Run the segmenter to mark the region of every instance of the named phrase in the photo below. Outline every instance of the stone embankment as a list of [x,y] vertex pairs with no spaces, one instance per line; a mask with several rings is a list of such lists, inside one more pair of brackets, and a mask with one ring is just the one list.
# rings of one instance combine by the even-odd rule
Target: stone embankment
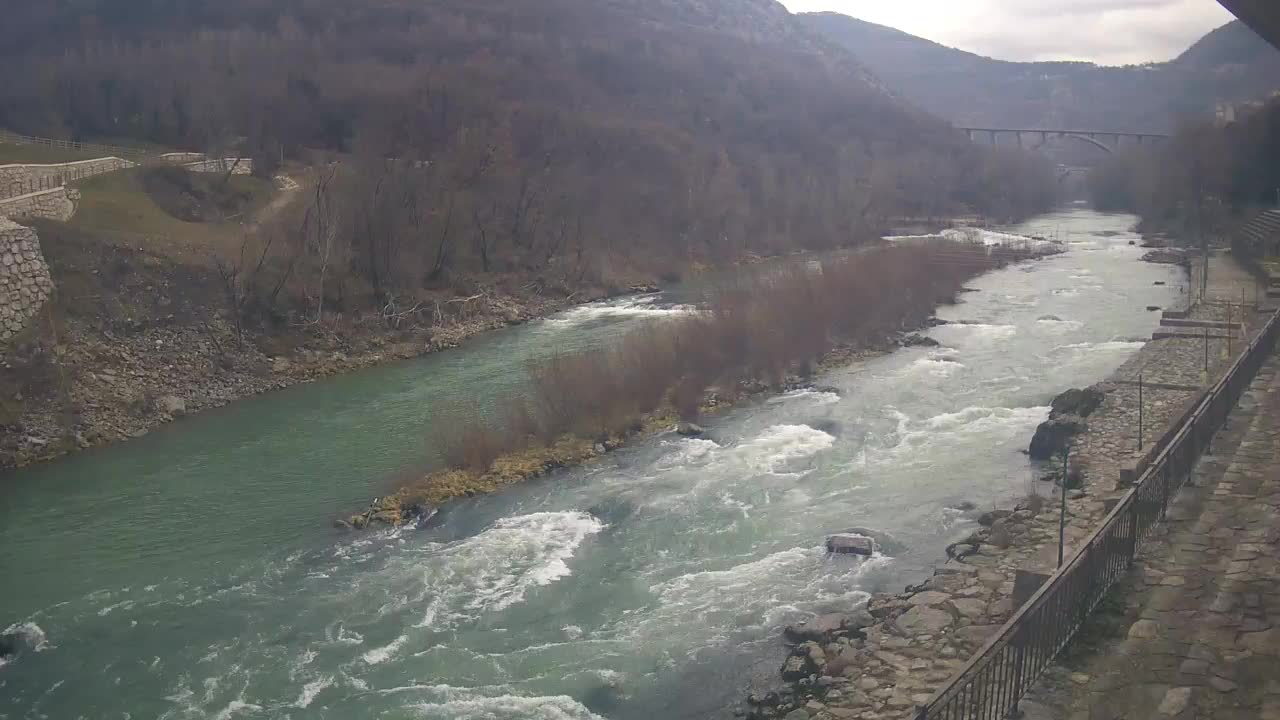
[[6,343],[28,326],[53,291],[53,283],[34,231],[0,217],[0,344]]
[[0,165],[0,198],[7,198],[55,188],[68,182],[84,179],[134,166],[133,162],[117,157],[106,157],[97,159],[57,164],[22,164]]
[[48,190],[44,190],[8,198],[0,199],[0,218],[7,218],[11,220],[48,219],[64,222],[72,218],[81,194],[77,189],[62,186]]
[[[781,671],[788,685],[781,691],[749,697],[747,713],[754,717],[784,717],[790,720],[842,718],[902,718],[930,699],[1001,626],[1037,586],[1024,581],[1050,573],[1058,562],[1059,487],[1046,481],[1043,488],[1012,509],[981,513],[976,518],[979,527],[947,548],[948,561],[936,568],[933,576],[902,593],[874,595],[864,609],[847,616],[826,616],[807,626],[787,629],[793,648]],[[1238,353],[1262,326],[1269,314],[1250,306],[1243,314],[1206,292],[1206,301],[1175,315],[1194,321],[1222,322],[1232,312],[1235,330],[1223,338],[1180,337],[1149,341],[1114,374],[1087,393],[1067,392],[1055,401],[1077,423],[1069,439],[1071,470],[1066,497],[1065,556],[1070,558],[1105,516],[1111,501],[1121,497],[1165,431],[1184,416],[1191,403],[1235,361],[1227,347]],[[1209,277],[1238,278],[1230,258],[1216,257]],[[1139,449],[1138,376],[1143,377],[1143,439]],[[1045,479],[1057,478],[1054,460],[1042,467]],[[1240,288],[1225,288],[1220,291],[1238,298]],[[1080,407],[1097,405],[1083,414]]]

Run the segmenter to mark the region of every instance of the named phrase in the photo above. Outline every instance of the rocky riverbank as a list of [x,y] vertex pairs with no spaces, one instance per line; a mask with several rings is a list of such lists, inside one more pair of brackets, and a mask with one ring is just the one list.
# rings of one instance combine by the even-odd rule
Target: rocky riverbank
[[[946,548],[946,559],[927,580],[896,594],[876,594],[861,608],[817,618],[803,626],[787,628],[784,639],[791,648],[780,674],[785,685],[773,693],[751,695],[740,713],[751,717],[802,720],[901,718],[928,701],[1015,612],[1015,578],[1021,569],[1047,576],[1057,565],[1061,460],[1049,460],[1041,466],[1042,487],[1011,509],[972,513],[977,525]],[[1070,558],[1105,516],[1111,501],[1121,498],[1160,438],[1234,361],[1227,339],[1174,338],[1149,341],[1104,382],[1088,389],[1067,391],[1053,401],[1054,415],[1045,425],[1036,445],[1041,457],[1051,458],[1067,447],[1070,459],[1065,505],[1065,555]],[[1247,317],[1234,349],[1237,353],[1258,330],[1267,314],[1255,310]],[[1185,312],[1190,319],[1222,321],[1227,308],[1207,303]],[[1143,379],[1141,439],[1139,428],[1138,378]],[[835,562],[862,562],[848,555]]]
[[242,398],[388,362],[404,360],[454,347],[479,333],[540,318],[570,306],[602,298],[581,295],[568,299],[529,295],[488,296],[473,304],[465,319],[428,328],[390,329],[376,318],[325,331],[314,327],[289,338],[246,330],[242,335],[224,321],[190,323],[174,316],[145,324],[106,327],[74,318],[41,319],[43,335],[55,335],[56,342],[29,337],[6,352],[0,372],[0,429],[0,468],[21,467],[79,450],[137,437],[177,418],[228,404]]

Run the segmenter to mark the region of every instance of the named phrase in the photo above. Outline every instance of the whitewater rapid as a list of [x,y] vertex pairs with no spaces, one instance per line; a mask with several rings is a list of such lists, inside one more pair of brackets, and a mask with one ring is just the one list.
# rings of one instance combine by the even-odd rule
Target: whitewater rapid
[[[155,436],[9,478],[0,533],[0,577],[21,578],[20,591],[0,595],[0,622],[18,650],[0,665],[0,713],[16,717],[153,717],[167,720],[342,717],[534,720],[726,717],[751,684],[776,683],[782,626],[825,612],[850,609],[878,590],[895,590],[926,575],[948,542],[974,528],[974,514],[954,506],[994,507],[1035,490],[1034,467],[1022,452],[1055,393],[1100,380],[1133,352],[1158,321],[1144,307],[1177,302],[1180,278],[1172,268],[1140,263],[1126,217],[1072,211],[1009,230],[1009,234],[1063,238],[1068,253],[978,277],[957,305],[939,309],[945,324],[925,331],[941,346],[908,348],[826,373],[809,389],[780,394],[708,419],[704,438],[662,433],[586,466],[449,506],[426,528],[351,535],[327,529],[327,519],[385,490],[379,483],[420,459],[424,435],[451,422],[456,408],[486,407],[517,384],[529,359],[607,342],[629,327],[695,312],[697,289],[592,304],[477,341],[458,351],[278,393],[185,421]],[[827,556],[822,545],[828,533],[866,527],[893,541],[870,560]]]

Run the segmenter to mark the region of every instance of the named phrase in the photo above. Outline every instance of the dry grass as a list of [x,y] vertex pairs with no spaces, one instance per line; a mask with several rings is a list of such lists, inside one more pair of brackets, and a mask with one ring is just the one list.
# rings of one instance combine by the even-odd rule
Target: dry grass
[[[76,214],[69,223],[73,227],[118,238],[125,241],[144,244],[147,249],[179,261],[198,264],[207,264],[211,255],[233,253],[243,239],[244,229],[238,221],[219,223],[199,223],[180,220],[164,210],[147,191],[142,178],[147,168],[132,168],[102,175],[77,183],[82,195]],[[273,191],[269,182],[247,176],[234,176],[228,181],[236,190],[253,198],[244,216],[249,216],[269,199]]]

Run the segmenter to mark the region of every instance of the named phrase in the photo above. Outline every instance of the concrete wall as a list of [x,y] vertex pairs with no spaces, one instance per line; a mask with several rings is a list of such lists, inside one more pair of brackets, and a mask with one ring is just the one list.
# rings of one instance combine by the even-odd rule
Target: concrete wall
[[226,172],[234,166],[233,175],[248,175],[253,173],[253,161],[248,158],[240,158],[237,165],[237,158],[224,158],[188,163],[182,166],[192,172],[212,173],[219,172]]
[[162,154],[158,157],[163,161],[176,164],[183,164],[206,160],[206,156],[204,153],[194,152],[175,152]]
[[41,191],[9,198],[0,199],[0,218],[19,219],[45,218],[64,222],[71,219],[75,210],[75,202],[79,200],[79,190],[60,186],[51,190]]
[[33,230],[0,217],[0,344],[8,343],[11,339],[29,325],[53,291],[53,284],[48,267],[41,252],[38,237]]
[[97,159],[59,164],[24,164],[0,165],[0,198],[22,195],[41,190],[46,190],[71,181],[78,180],[134,166],[133,162],[117,157],[106,157]]

